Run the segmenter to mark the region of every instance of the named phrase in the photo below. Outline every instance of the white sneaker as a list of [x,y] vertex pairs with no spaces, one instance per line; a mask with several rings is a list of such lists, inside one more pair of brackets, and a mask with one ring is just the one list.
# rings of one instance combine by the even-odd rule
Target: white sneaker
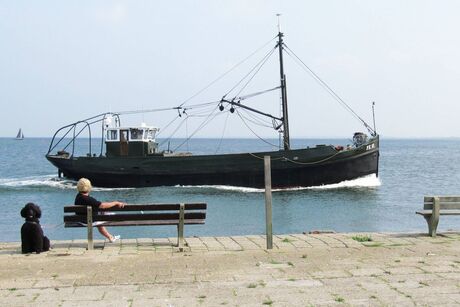
[[113,236],[113,239],[109,240],[110,243],[113,243],[120,239],[122,237],[119,235],[115,235],[117,236]]

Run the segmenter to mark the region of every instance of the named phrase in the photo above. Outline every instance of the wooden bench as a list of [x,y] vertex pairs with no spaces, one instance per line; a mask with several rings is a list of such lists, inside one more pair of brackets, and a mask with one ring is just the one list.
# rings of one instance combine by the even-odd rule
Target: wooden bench
[[184,225],[195,224],[205,224],[207,203],[182,203],[180,204],[164,204],[126,205],[122,208],[115,207],[107,209],[102,209],[94,212],[91,206],[64,206],[64,223],[65,227],[86,227],[88,235],[88,250],[94,249],[93,238],[93,231],[92,227],[103,226],[140,226],[177,225],[178,235],[177,245],[182,251],[184,243]]
[[436,231],[439,221],[439,215],[460,215],[460,196],[424,196],[424,209],[415,213],[422,215],[426,220],[428,224],[428,231],[430,236],[436,237]]

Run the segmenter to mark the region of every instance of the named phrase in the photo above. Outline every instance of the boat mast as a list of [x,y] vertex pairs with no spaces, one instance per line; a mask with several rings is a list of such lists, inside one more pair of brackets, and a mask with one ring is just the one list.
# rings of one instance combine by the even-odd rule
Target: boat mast
[[282,101],[283,123],[283,140],[284,150],[289,150],[290,148],[289,126],[288,119],[287,97],[286,80],[286,75],[284,74],[283,55],[283,34],[279,29],[278,38],[279,57],[280,65],[280,85]]

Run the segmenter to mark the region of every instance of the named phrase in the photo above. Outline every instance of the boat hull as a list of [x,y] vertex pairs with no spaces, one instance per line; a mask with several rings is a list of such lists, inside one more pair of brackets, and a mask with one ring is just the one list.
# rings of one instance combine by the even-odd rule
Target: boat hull
[[337,183],[345,180],[349,180],[372,174],[378,174],[379,148],[379,139],[375,137],[365,144],[356,148],[338,151],[333,146],[319,146],[311,148],[283,151],[214,155],[181,156],[172,155],[168,156],[158,155],[138,157],[63,157],[56,155],[46,155],[47,159],[58,168],[65,177],[77,180],[83,177],[90,179],[93,185],[103,187],[138,187],[188,185],[223,185],[260,188],[264,188],[264,156],[271,156],[271,165],[272,187],[279,188],[306,187]]

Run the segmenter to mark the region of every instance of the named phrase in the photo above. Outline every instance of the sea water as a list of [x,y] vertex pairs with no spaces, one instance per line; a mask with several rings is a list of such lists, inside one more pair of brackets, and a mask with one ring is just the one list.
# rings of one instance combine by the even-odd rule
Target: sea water
[[[331,230],[339,232],[427,232],[426,221],[414,212],[422,208],[424,195],[460,195],[460,139],[382,139],[380,143],[380,156],[379,177],[371,176],[328,186],[299,188],[273,191],[273,234],[299,233],[317,230]],[[0,241],[20,241],[20,230],[23,220],[20,215],[20,210],[28,201],[40,205],[43,214],[41,221],[45,233],[52,240],[86,238],[86,228],[63,228],[63,206],[72,205],[76,194],[75,181],[57,178],[57,169],[44,158],[50,142],[50,138],[30,138],[19,141],[8,138],[0,138],[0,207],[2,211],[0,226]],[[177,186],[175,187],[125,188],[111,189],[95,187],[90,195],[102,201],[117,200],[132,204],[174,202],[206,202],[208,206],[206,225],[189,225],[185,227],[185,236],[222,236],[260,234],[265,234],[265,213],[264,190],[224,186]],[[200,154],[209,153],[260,151],[274,149],[258,140],[244,139],[196,139],[183,145],[182,150]],[[114,234],[119,234],[124,238],[173,237],[177,235],[175,226],[150,227],[112,227],[108,229]],[[291,142],[295,148],[325,144],[348,144],[350,140],[295,139]],[[459,230],[460,217],[442,216],[438,230]],[[75,151],[85,152],[84,142],[77,144]],[[93,144],[92,153],[100,154],[100,145]],[[172,140],[171,149],[176,144],[181,144],[183,140]]]

